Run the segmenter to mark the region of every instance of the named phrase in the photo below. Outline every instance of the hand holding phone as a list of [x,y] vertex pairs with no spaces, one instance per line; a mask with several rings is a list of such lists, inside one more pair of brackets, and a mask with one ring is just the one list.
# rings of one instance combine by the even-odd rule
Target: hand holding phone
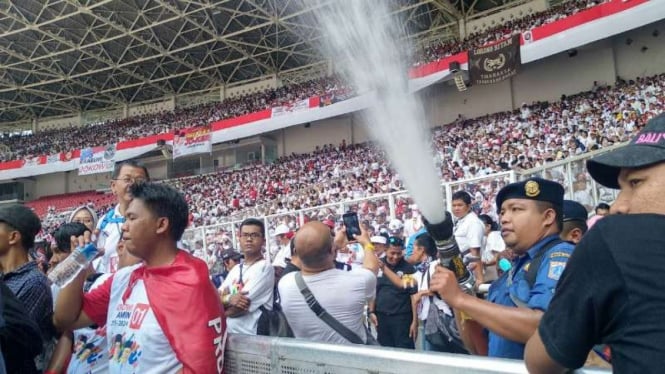
[[355,235],[361,235],[361,232],[357,213],[353,212],[346,212],[342,217],[346,232],[347,239],[350,241],[356,241]]

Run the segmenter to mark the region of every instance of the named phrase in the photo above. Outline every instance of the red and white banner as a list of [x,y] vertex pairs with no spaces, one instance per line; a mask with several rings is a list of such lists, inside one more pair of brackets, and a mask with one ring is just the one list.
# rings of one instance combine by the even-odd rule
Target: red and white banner
[[290,105],[281,106],[277,107],[273,107],[271,113],[271,117],[274,118],[279,116],[286,115],[296,112],[303,111],[309,109],[309,99],[300,100],[295,102]]
[[210,126],[204,126],[202,127],[197,127],[176,131],[173,136],[173,159],[184,156],[205,153],[210,153],[212,150],[212,139]]
[[[522,34],[520,51],[522,64],[543,58],[661,20],[665,18],[665,1],[631,0],[613,0],[577,13],[568,17],[530,30]],[[297,102],[285,109],[268,109],[233,118],[213,122],[210,126],[210,136],[212,144],[255,135],[292,126],[345,114],[367,108],[371,104],[367,94],[321,106],[321,98],[315,97]],[[14,160],[0,163],[0,180],[4,180],[74,170],[79,167],[80,149],[47,156],[41,156],[28,160]],[[409,90],[414,92],[438,82],[452,78],[448,69],[451,62],[459,62],[463,70],[468,68],[468,52],[461,53],[410,69],[409,74]],[[138,157],[157,148],[156,142],[161,139],[170,144],[174,138],[174,133],[165,133],[117,143],[116,162]]]
[[116,147],[114,143],[113,145],[86,148],[81,150],[79,159],[78,172],[79,175],[86,175],[114,171]]

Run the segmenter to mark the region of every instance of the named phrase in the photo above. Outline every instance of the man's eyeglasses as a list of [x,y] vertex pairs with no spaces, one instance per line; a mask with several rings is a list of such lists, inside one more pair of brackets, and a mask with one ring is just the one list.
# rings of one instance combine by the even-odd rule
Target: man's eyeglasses
[[240,236],[244,239],[249,239],[251,238],[253,240],[257,239],[262,238],[263,235],[260,233],[241,233]]
[[142,177],[130,177],[126,176],[126,177],[114,179],[113,180],[117,181],[121,181],[125,183],[126,184],[139,184],[147,182],[147,179]]

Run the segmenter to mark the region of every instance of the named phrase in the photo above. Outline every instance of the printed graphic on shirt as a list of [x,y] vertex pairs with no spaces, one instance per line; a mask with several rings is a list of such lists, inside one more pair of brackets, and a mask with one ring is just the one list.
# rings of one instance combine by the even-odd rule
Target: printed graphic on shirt
[[126,365],[136,368],[139,359],[142,353],[142,350],[134,333],[128,334],[133,330],[139,331],[146,316],[150,310],[150,305],[142,303],[134,304],[117,304],[115,317],[111,320],[110,325],[113,328],[124,328],[126,332],[121,334],[117,334],[111,337],[112,345],[110,348],[109,356],[112,363],[119,364],[121,369]]
[[81,333],[76,333],[74,342],[72,360],[69,366],[68,373],[90,373],[98,364],[102,364],[106,362],[104,357],[107,353],[106,346],[106,328],[102,327],[95,330],[89,329],[89,334]]
[[136,342],[134,333],[127,338],[126,334],[116,334],[113,338],[113,342],[109,353],[111,362],[118,364],[121,371],[125,371],[125,368],[131,370],[135,369],[138,365],[138,361],[142,353],[140,345]]

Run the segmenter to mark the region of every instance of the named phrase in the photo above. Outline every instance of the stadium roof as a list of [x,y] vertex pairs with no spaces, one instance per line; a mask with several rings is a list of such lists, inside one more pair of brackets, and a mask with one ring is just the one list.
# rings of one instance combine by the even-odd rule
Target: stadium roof
[[[311,11],[327,0],[210,0],[188,1],[162,0],[22,0],[0,2],[0,124],[36,118],[54,116],[142,102],[170,96],[209,90],[225,85],[236,84],[272,74],[288,75],[325,62],[316,50],[316,41],[322,36],[311,16]],[[476,11],[508,3],[514,0],[390,0],[407,21],[407,27],[415,38],[451,37],[457,20]]]

